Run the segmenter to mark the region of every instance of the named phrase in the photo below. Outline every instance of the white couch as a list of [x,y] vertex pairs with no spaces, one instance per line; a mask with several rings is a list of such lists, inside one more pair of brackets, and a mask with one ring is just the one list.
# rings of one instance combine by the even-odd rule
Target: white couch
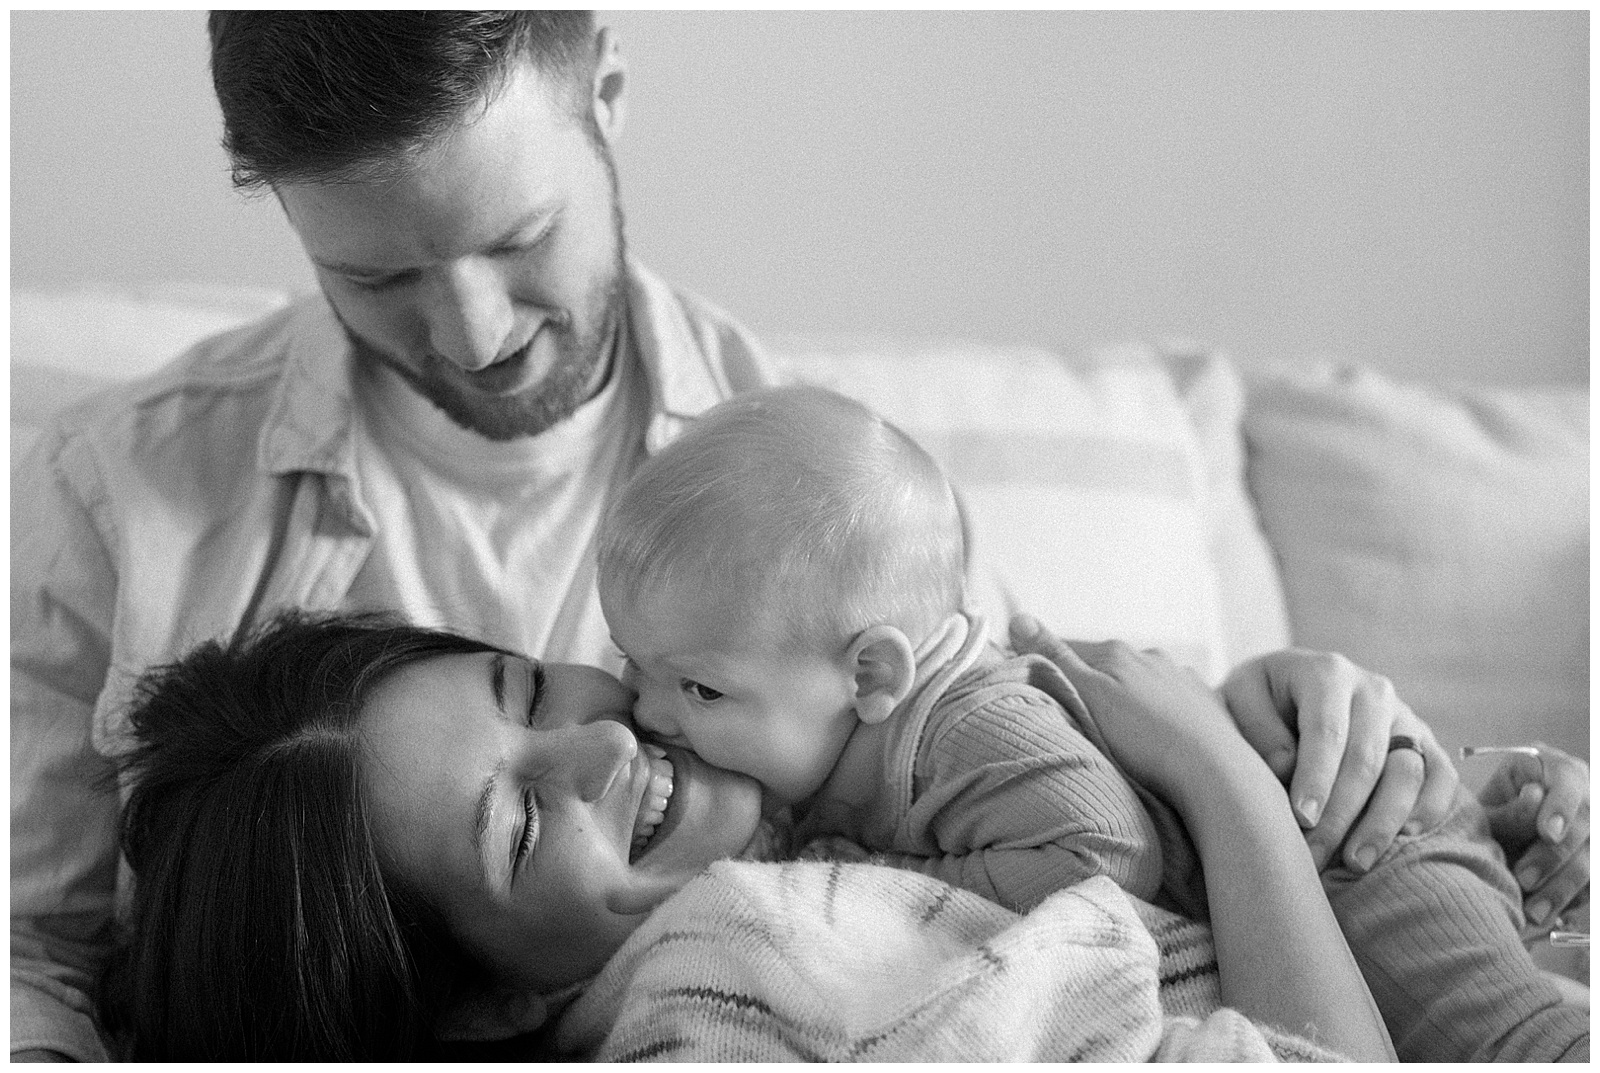
[[[1589,745],[1589,400],[1585,388],[1509,389],[1395,382],[1370,369],[1316,366],[1243,374],[1224,357],[1192,343],[1139,343],[1083,355],[960,341],[808,336],[767,339],[771,351],[797,374],[857,394],[922,440],[950,470],[974,516],[976,554],[1008,582],[1017,604],[1066,634],[1160,646],[1213,678],[1247,655],[1290,643],[1335,649],[1388,676],[1448,745],[1545,740],[1587,758]],[[11,446],[14,465],[48,415],[91,391],[158,366],[194,340],[271,308],[284,299],[272,292],[175,285],[128,291],[14,289],[11,296]],[[1003,598],[985,591],[984,603],[998,612]],[[1468,764],[1463,776],[1480,781],[1484,771]]]
[[[1337,650],[1388,677],[1446,744],[1549,742],[1586,758],[1589,751],[1589,400],[1585,388],[1509,389],[1395,382],[1370,369],[1320,366],[1244,374],[1224,357],[1192,343],[1137,343],[1086,355],[956,341],[810,337],[767,339],[771,351],[797,374],[860,396],[919,438],[953,474],[973,518],[975,555],[1008,582],[1014,603],[1070,637],[1115,637],[1165,649],[1215,680],[1242,658],[1289,643]],[[278,294],[184,285],[125,292],[13,289],[11,297],[11,446],[14,465],[48,415],[88,393],[154,368],[198,338],[265,311],[284,299]],[[1491,766],[1476,760],[1461,766],[1468,784],[1481,785]],[[1000,616],[1008,598],[986,587],[981,601]],[[1586,979],[1586,960],[1560,966]]]

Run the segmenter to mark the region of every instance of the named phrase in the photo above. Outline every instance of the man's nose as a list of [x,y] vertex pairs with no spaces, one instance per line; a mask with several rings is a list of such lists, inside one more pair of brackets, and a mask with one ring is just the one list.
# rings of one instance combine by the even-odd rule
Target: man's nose
[[499,269],[490,261],[474,258],[464,258],[447,265],[425,290],[423,311],[431,349],[465,371],[479,371],[502,357],[514,329],[514,309]]
[[620,776],[625,774],[638,751],[638,741],[623,723],[608,718],[571,728],[557,747],[560,751],[554,758],[555,769],[565,771],[569,785],[578,798],[586,803],[601,800]]

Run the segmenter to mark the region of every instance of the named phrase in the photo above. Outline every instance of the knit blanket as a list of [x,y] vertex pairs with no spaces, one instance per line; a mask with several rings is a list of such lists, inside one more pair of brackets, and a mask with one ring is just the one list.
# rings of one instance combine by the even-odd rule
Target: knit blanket
[[1056,893],[1024,916],[918,873],[869,865],[821,861],[717,863],[655,911],[557,1021],[554,1043],[562,1055],[608,1061],[1256,1061],[1337,1059],[1312,1043],[1260,1025],[1221,1005],[1210,929],[1131,898],[1102,876]]

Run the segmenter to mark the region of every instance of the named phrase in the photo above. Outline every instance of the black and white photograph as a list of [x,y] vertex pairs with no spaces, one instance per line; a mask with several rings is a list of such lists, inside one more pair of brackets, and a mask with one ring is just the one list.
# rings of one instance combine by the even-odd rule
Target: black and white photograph
[[1590,1058],[1590,11],[1559,9],[10,10],[11,1060],[18,1061],[1588,1062]]

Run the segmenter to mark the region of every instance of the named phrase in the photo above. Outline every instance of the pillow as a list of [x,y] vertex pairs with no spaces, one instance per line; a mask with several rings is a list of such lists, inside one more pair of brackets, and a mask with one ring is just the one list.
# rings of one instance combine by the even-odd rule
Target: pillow
[[[1253,378],[1245,421],[1249,483],[1281,568],[1295,643],[1338,650],[1394,680],[1399,693],[1452,749],[1463,744],[1517,744],[1539,739],[1588,756],[1589,404],[1586,389],[1441,388],[1394,381],[1368,369],[1325,367]],[[1480,786],[1495,765],[1478,761],[1461,766],[1464,778]]]
[[1257,655],[1283,648],[1291,643],[1284,596],[1273,553],[1262,531],[1245,477],[1246,460],[1241,426],[1245,402],[1244,385],[1234,365],[1226,358],[1190,342],[1164,341],[1157,349],[1173,378],[1197,442],[1207,479],[1206,503],[1209,517],[1211,558],[1218,577],[1222,622],[1230,666]]
[[[1153,347],[1131,347],[1076,359],[1040,349],[894,340],[793,337],[768,340],[772,353],[793,375],[860,399],[915,438],[940,462],[959,491],[970,516],[979,590],[974,599],[1002,640],[1011,611],[1025,610],[1065,636],[1095,640],[1113,637],[1165,650],[1215,683],[1231,664],[1233,635],[1219,595],[1225,583],[1213,544],[1241,546],[1218,535],[1246,504],[1236,475],[1234,498],[1223,508],[1212,495],[1213,481],[1223,480],[1231,460],[1220,442],[1233,437],[1232,466],[1239,469],[1236,421],[1226,415],[1229,367],[1191,355],[1190,373],[1212,377],[1193,406],[1218,418],[1210,429],[1214,458],[1204,455],[1176,378]],[[1256,559],[1251,569],[1228,571],[1228,580],[1248,573],[1264,584],[1268,618],[1282,615],[1275,575],[1251,521]],[[1239,629],[1240,637],[1272,633],[1267,629]]]

